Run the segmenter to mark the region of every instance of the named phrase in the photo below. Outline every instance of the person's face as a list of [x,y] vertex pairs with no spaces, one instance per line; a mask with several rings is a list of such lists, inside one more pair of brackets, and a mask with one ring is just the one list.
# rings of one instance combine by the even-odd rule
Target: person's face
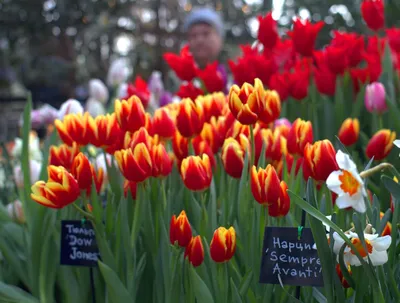
[[188,31],[188,41],[190,48],[190,50],[193,55],[196,62],[200,67],[204,67],[206,64],[216,60],[221,50],[222,46],[222,39],[214,27],[208,24],[200,23],[192,26]]

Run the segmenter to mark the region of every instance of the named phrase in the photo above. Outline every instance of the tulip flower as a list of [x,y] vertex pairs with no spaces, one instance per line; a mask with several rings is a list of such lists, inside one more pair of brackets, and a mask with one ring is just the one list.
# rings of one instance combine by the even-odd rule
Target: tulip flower
[[189,243],[186,247],[184,257],[188,257],[189,262],[195,267],[201,265],[204,259],[204,250],[203,245],[201,239],[201,238],[198,234],[198,236],[192,238]]
[[279,128],[272,132],[270,129],[263,129],[261,133],[264,139],[265,144],[266,148],[265,157],[273,160],[274,161],[280,161],[287,153],[287,141],[285,137],[280,133]]
[[[31,131],[29,134],[29,146],[28,144],[29,152],[29,159],[35,160],[39,162],[43,160],[42,152],[40,146],[40,141],[35,131]],[[15,138],[13,146],[10,149],[10,155],[14,158],[20,158],[22,155],[23,140],[20,138]]]
[[170,242],[173,246],[177,240],[179,246],[183,247],[187,247],[191,241],[192,239],[192,230],[185,211],[183,209],[177,218],[176,215],[173,215],[170,222]]
[[225,138],[224,131],[224,126],[221,124],[224,122],[224,118],[218,118],[218,121],[215,117],[211,117],[210,123],[205,123],[202,132],[200,133],[200,137],[207,142],[210,146],[213,152],[214,153],[218,153],[219,149],[221,148]]
[[65,144],[60,144],[62,145],[56,146],[52,145],[50,148],[49,155],[49,165],[60,166],[62,166],[69,170],[71,169],[73,160],[79,153],[79,148],[76,143],[73,143],[71,147]]
[[281,103],[279,95],[276,90],[266,90],[265,93],[265,100],[262,105],[263,105],[262,110],[259,112],[258,117],[259,121],[267,125],[268,124],[274,122],[280,116],[281,110]]
[[313,132],[312,125],[310,121],[305,121],[299,118],[294,121],[292,126],[287,137],[287,148],[289,153],[296,155],[302,156],[304,151],[304,147],[309,143],[313,143]]
[[332,172],[328,177],[326,181],[327,186],[330,190],[338,195],[335,202],[340,209],[351,207],[357,211],[364,213],[366,210],[365,200],[364,199],[367,195],[363,181],[357,170],[356,164],[352,161],[348,155],[339,150],[336,155],[336,161],[340,169]]
[[279,199],[275,201],[271,201],[271,204],[268,205],[268,212],[271,217],[277,217],[286,216],[290,209],[290,198],[287,192],[288,188],[287,183],[286,185],[285,181],[281,181],[280,184],[280,195]]
[[94,120],[93,131],[93,135],[90,139],[90,143],[97,147],[106,147],[111,146],[116,143],[119,138],[122,134],[121,135],[121,130],[116,117],[115,113],[111,114],[97,116]]
[[279,130],[280,133],[286,138],[287,138],[291,128],[292,128],[292,125],[288,119],[284,118],[280,118],[280,119],[275,120],[274,125],[274,130]]
[[279,39],[279,36],[277,22],[273,17],[271,12],[270,12],[264,16],[258,16],[259,26],[258,35],[258,39],[266,48],[271,49],[274,47]]
[[277,202],[281,197],[281,192],[280,181],[278,176],[273,166],[268,163],[266,169],[259,168],[257,172],[256,166],[252,167],[250,180],[251,186],[251,190],[254,198],[259,204],[266,205],[270,205]]
[[145,126],[146,120],[145,111],[142,103],[140,99],[136,96],[132,96],[127,100],[121,100],[123,101],[117,100],[115,102],[115,111],[116,117],[122,131],[128,131],[133,133],[139,129],[143,126]]
[[361,14],[368,27],[372,30],[377,31],[380,29],[384,27],[385,18],[384,13],[384,0],[364,0],[361,4]]
[[172,169],[172,161],[163,144],[157,144],[152,147],[150,151],[152,162],[152,176],[154,177],[163,176],[167,176],[171,173]]
[[195,155],[197,155],[199,156],[203,154],[207,154],[208,158],[209,157],[212,169],[213,168],[215,168],[217,164],[214,154],[210,146],[207,141],[203,140],[200,136],[198,136],[192,140],[193,147]]
[[365,97],[365,106],[368,111],[372,113],[377,112],[375,113],[381,114],[387,111],[386,96],[385,88],[383,84],[379,82],[375,82],[366,86]]
[[175,121],[175,117],[173,113],[171,111],[164,107],[163,107],[156,110],[153,117],[152,122],[153,131],[162,138],[172,138],[174,135],[176,130]]
[[58,119],[62,121],[65,116],[69,114],[83,114],[84,112],[83,106],[82,106],[80,102],[74,99],[68,99],[67,101],[62,104],[58,112]]
[[21,224],[23,224],[27,221],[26,220],[23,207],[22,202],[18,200],[17,200],[12,203],[10,203],[6,206],[9,217],[13,220]]
[[[381,236],[386,236],[386,235],[390,236],[392,231],[392,226],[391,222],[388,221],[385,226],[381,234]],[[384,216],[384,213],[382,212],[380,212],[380,218],[381,220]]]
[[32,191],[31,196],[32,200],[47,207],[54,208],[62,208],[74,202],[78,198],[80,194],[79,185],[75,178],[63,167],[49,166],[48,171],[49,178],[47,182],[41,181],[37,181],[31,188]]
[[292,38],[295,51],[303,56],[309,57],[312,56],[314,49],[315,42],[318,34],[324,25],[324,21],[320,21],[314,24],[313,24],[308,20],[303,20],[297,17],[293,24],[293,30],[287,33]]
[[233,115],[241,124],[246,125],[251,125],[256,123],[259,118],[259,114],[263,111],[265,102],[266,94],[263,84],[260,79],[256,78],[254,81],[254,86],[248,83],[244,83],[240,89],[238,85],[233,85],[230,90],[228,98],[229,103],[229,107]]
[[[350,286],[347,281],[344,277],[341,269],[339,264],[336,264],[336,271],[340,281],[344,289],[345,288],[349,288]],[[351,268],[349,264],[348,266],[348,271],[351,276]]]
[[[42,167],[42,162],[41,162],[34,160],[29,160],[30,178],[30,180],[31,184],[32,184],[38,181],[39,179]],[[24,179],[22,166],[18,163],[13,169],[13,173],[15,182],[17,187],[19,188],[23,188],[24,186]]]
[[86,190],[92,186],[92,170],[91,165],[88,159],[83,153],[80,153],[74,158],[71,170],[71,174],[74,176],[78,183],[81,190]]
[[95,127],[94,120],[87,112],[83,114],[69,114],[64,117],[63,121],[59,120],[55,120],[55,126],[57,130],[60,137],[65,144],[72,146],[75,141],[79,145],[87,145],[90,139],[93,135],[94,125]]
[[181,80],[190,82],[194,78],[196,77],[196,69],[195,62],[192,55],[189,50],[189,45],[185,45],[182,49],[179,56],[172,53],[165,53],[163,56],[164,59],[171,68]]
[[218,118],[218,117],[222,115],[223,109],[227,101],[225,94],[218,92],[219,93],[214,93],[209,95],[197,97],[195,101],[197,103],[201,103],[204,113],[205,121],[208,122],[210,121],[212,117]]
[[184,183],[187,188],[193,191],[201,191],[206,189],[210,186],[212,179],[212,174],[211,163],[209,158],[207,154],[203,154],[202,157],[198,156],[190,156],[182,160],[181,166],[180,167],[181,177]]
[[239,178],[241,177],[244,165],[245,150],[240,144],[240,143],[231,137],[226,139],[223,145],[222,150],[221,157],[224,168],[227,174],[234,178]]
[[149,151],[153,145],[157,143],[157,139],[156,141],[155,138],[150,136],[146,128],[142,127],[134,133],[133,134],[129,133],[129,132],[125,134],[124,143],[124,147],[127,148],[134,148],[137,144],[142,143],[144,143]]
[[366,149],[366,154],[368,158],[374,157],[374,160],[381,160],[387,157],[393,147],[393,143],[396,137],[396,132],[393,132],[388,129],[382,129],[375,133],[368,143]]
[[317,141],[313,144],[307,144],[304,149],[303,172],[304,177],[307,177],[308,173],[315,181],[325,181],[332,172],[340,169],[336,161],[336,153],[334,148],[332,144],[329,140],[323,140],[321,141]]
[[[370,259],[372,266],[377,266],[385,264],[388,260],[387,249],[390,247],[392,240],[390,236],[385,236],[381,237],[377,234],[364,233],[364,237],[366,246],[366,250],[359,237],[358,234],[350,231],[347,235],[351,240],[352,243],[362,258],[368,263]],[[360,266],[361,263],[354,251],[347,245],[344,251],[344,263],[353,266]],[[341,247],[346,243],[335,231],[333,234],[335,244],[333,249],[335,254],[339,254]]]
[[235,230],[232,226],[228,229],[223,227],[219,227],[219,228],[215,230],[212,240],[210,244],[210,255],[213,260],[218,263],[223,263],[221,262],[229,261],[233,256],[235,252],[236,248],[236,234]]
[[131,197],[135,200],[136,200],[137,192],[137,183],[132,181],[126,180],[125,179],[123,187],[124,191],[124,197],[127,198],[129,191],[131,195]]
[[202,106],[199,104],[194,102],[188,98],[184,98],[179,105],[179,108],[176,119],[176,126],[178,130],[184,137],[189,138],[194,136],[200,134],[203,128],[204,124],[204,115]]
[[359,136],[360,128],[359,121],[356,117],[355,119],[347,118],[342,124],[339,130],[338,135],[339,140],[346,146],[350,146],[357,142]]
[[189,155],[189,140],[181,135],[177,130],[173,138],[172,139],[172,148],[177,159],[181,160],[185,158]]
[[135,83],[129,83],[127,86],[126,91],[126,95],[122,98],[126,100],[133,96],[136,96],[141,102],[144,108],[148,108],[147,107],[150,101],[150,96],[151,94],[147,86],[147,83],[139,76],[137,76],[134,82]]
[[120,170],[123,175],[127,180],[137,182],[141,182],[149,178],[152,174],[152,168],[153,166],[150,153],[148,149],[144,143],[139,143],[133,148],[135,149],[130,148],[124,150],[116,151],[114,155],[117,162]]

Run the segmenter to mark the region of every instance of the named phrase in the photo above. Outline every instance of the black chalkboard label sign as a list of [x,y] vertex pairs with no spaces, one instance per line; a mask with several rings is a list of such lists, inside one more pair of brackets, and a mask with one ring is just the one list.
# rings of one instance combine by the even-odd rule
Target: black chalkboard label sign
[[300,240],[298,238],[298,229],[286,227],[266,227],[264,235],[263,253],[261,262],[260,283],[276,284],[280,284],[280,279],[283,285],[306,286],[323,286],[323,280],[321,264],[318,256],[317,251],[314,247],[314,242],[311,229],[307,228],[302,229]]
[[92,267],[97,266],[97,262],[100,256],[95,237],[95,233],[90,221],[83,222],[78,220],[63,220],[61,223],[61,248],[60,263],[61,265],[84,266]]

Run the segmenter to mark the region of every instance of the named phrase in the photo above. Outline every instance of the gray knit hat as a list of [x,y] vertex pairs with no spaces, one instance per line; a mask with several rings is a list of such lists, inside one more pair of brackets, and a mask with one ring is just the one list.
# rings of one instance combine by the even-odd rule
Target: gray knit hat
[[224,31],[224,26],[222,18],[217,12],[210,8],[206,7],[202,8],[198,8],[193,10],[192,11],[186,18],[184,22],[183,28],[185,33],[189,30],[189,28],[195,24],[200,23],[205,23],[210,25],[214,27],[220,35],[222,37],[224,37],[225,32]]

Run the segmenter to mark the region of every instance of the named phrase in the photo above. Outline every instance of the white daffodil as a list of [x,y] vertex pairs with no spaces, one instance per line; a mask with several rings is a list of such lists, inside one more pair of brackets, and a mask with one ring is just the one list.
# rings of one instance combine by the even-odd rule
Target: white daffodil
[[364,183],[358,172],[355,164],[348,155],[339,150],[336,155],[336,160],[340,170],[332,172],[328,177],[326,181],[327,186],[331,191],[336,193],[339,196],[336,200],[336,205],[341,209],[351,207],[357,211],[362,213],[366,211],[366,207],[364,199],[367,195],[366,191],[364,187]]
[[[368,255],[373,266],[377,266],[385,264],[388,260],[388,256],[387,251],[391,244],[391,236],[385,236],[381,237],[377,234],[372,234],[364,233],[366,248],[366,250],[362,243],[357,234],[353,232],[349,232],[349,237],[352,243],[363,259],[368,263]],[[351,265],[360,267],[361,263],[356,254],[349,246],[346,246],[344,253],[344,262]],[[334,253],[339,254],[340,249],[344,243],[344,240],[338,235],[334,236],[335,241],[334,248]]]

